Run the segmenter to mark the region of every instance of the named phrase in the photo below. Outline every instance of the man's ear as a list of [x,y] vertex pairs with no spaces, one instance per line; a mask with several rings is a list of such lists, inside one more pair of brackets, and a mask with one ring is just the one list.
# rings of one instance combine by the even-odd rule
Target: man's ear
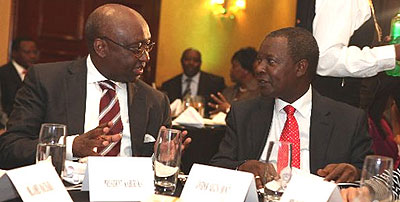
[[108,47],[106,43],[102,39],[96,38],[93,43],[93,48],[96,53],[98,56],[103,58],[107,55]]
[[308,69],[309,65],[308,61],[305,59],[301,59],[301,60],[297,62],[296,67],[296,75],[297,77],[301,77],[307,74]]

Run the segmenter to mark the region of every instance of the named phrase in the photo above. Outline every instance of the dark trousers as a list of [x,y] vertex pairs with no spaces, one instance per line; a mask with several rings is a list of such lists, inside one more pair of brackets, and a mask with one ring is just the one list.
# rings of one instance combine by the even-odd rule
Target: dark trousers
[[317,75],[312,82],[312,86],[321,94],[328,97],[338,101],[346,103],[356,107],[360,107],[360,91],[363,79],[359,78],[355,78],[345,77],[344,78],[332,77],[319,76]]

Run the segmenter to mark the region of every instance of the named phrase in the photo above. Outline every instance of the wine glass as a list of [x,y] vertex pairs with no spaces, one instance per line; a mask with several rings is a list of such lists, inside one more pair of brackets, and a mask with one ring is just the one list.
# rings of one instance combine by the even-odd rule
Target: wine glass
[[292,168],[291,169],[292,159],[291,155],[292,153],[292,144],[288,142],[276,141],[270,141],[268,147],[266,161],[267,164],[264,177],[266,183],[264,187],[264,202],[275,202],[279,201],[286,187],[288,182],[290,181]]
[[52,163],[60,177],[64,170],[64,166],[66,157],[66,136],[67,132],[66,125],[61,124],[49,123],[42,123],[39,136],[39,141],[37,146],[36,159],[36,163],[51,158]]
[[392,201],[392,195],[393,173],[393,162],[392,158],[383,156],[375,155],[370,155],[365,158],[361,175],[360,186],[358,197],[358,201]]
[[192,98],[192,105],[191,103],[192,107],[193,107],[197,110],[202,117],[204,117],[204,98],[201,96],[197,95],[193,97]]
[[158,194],[173,195],[176,188],[179,170],[181,158],[181,138],[180,131],[173,129],[161,128],[159,132],[155,147],[155,153],[153,165],[154,169],[155,177],[154,183],[155,187],[155,193]]

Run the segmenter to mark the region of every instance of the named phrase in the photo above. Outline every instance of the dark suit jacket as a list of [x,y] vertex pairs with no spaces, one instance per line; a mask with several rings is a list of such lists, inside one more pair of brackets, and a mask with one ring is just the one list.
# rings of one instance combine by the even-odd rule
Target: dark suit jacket
[[4,113],[5,111],[8,116],[9,116],[13,108],[14,99],[17,91],[22,85],[22,82],[20,77],[13,64],[10,62],[0,68],[0,74],[1,96],[1,101]]
[[[362,167],[365,156],[371,153],[371,140],[368,134],[366,116],[363,111],[346,104],[338,102],[322,96],[313,89],[312,98],[312,107],[310,127],[310,143],[309,147],[310,155],[310,171],[315,174],[317,169],[324,168],[327,164],[334,163],[349,163],[358,168]],[[233,104],[226,120],[227,124],[227,131],[220,145],[218,153],[211,159],[211,164],[218,166],[234,169],[246,160],[259,160],[267,140],[272,120],[274,104],[274,99],[260,96],[254,99],[242,101]]]
[[[224,82],[224,78],[219,76],[214,75],[206,72],[200,71],[201,72],[199,80],[197,96],[198,95],[204,96],[206,107],[205,109],[206,113],[211,110],[208,106],[206,102],[211,102],[211,99],[210,94],[215,94],[218,92],[222,92],[222,91],[226,86]],[[170,101],[172,102],[176,99],[182,99],[182,74],[180,74],[163,83],[161,89],[164,92],[168,95]]]
[[[44,64],[33,67],[28,73],[23,86],[17,94],[15,107],[11,115],[7,126],[8,130],[4,135],[0,136],[0,167],[6,168],[10,168],[22,166],[34,163],[35,159],[36,146],[41,123],[49,122],[54,123],[61,123],[67,125],[68,134],[82,134],[84,131],[87,71],[85,58],[80,60],[65,62]],[[162,93],[152,88],[140,80],[134,83],[127,83],[128,99],[128,109],[132,147],[132,154],[135,156],[151,156],[153,152],[153,143],[143,143],[145,134],[150,134],[157,138],[158,131],[161,125],[169,125],[171,121],[170,116],[170,111],[168,98]]]

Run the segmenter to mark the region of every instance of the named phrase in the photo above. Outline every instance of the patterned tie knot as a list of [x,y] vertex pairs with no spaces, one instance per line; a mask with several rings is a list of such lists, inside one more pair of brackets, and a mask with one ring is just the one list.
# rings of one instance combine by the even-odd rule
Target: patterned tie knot
[[288,116],[293,116],[296,110],[293,106],[289,105],[288,105],[284,107],[284,111],[286,112]]
[[115,92],[115,85],[117,85],[113,82],[109,80],[105,80],[103,81],[99,81],[99,85],[102,90],[104,91],[106,89],[114,90]]

